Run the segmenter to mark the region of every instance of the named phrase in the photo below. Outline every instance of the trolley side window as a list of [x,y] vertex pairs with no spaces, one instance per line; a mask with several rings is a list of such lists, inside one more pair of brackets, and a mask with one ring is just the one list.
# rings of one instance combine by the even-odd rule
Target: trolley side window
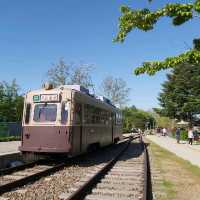
[[69,104],[65,102],[66,103],[62,103],[61,118],[61,122],[62,124],[66,124],[68,119]]
[[86,104],[85,106],[84,104],[84,122],[87,124],[104,124],[108,125],[111,124],[111,113],[109,111],[90,105]]
[[36,106],[35,104],[34,114],[34,118],[33,118],[35,122],[52,122],[56,121],[57,111],[57,105],[55,104],[37,104]]
[[116,114],[114,113],[111,114],[112,118],[112,124],[115,125],[116,123]]
[[81,124],[82,122],[82,105],[78,103],[75,104],[75,108],[74,111],[75,109],[74,116],[74,120],[76,124]]
[[120,113],[116,113],[116,125],[121,125],[122,123],[122,114]]
[[30,119],[30,115],[31,105],[29,102],[26,106],[25,119],[25,123],[28,124]]

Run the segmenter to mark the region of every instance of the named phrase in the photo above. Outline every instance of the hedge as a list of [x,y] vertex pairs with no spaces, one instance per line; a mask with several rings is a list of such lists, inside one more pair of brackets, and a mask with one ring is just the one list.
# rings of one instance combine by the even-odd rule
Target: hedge
[[19,136],[6,136],[4,137],[0,137],[0,142],[4,142],[13,141],[20,141],[21,139],[21,137]]

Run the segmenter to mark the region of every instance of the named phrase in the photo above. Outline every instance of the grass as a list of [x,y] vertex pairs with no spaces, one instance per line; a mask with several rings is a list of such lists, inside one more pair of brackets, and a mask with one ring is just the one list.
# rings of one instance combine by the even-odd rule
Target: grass
[[[200,175],[200,168],[194,165],[193,165],[189,162],[178,157],[174,154],[162,148],[156,144],[152,142],[151,141],[149,147],[150,156],[153,157],[153,163],[152,167],[159,169],[161,178],[161,182],[155,186],[157,187],[155,188],[160,188],[161,192],[165,194],[165,195],[160,198],[159,199],[159,200],[178,199],[185,199],[188,195],[188,199],[196,199],[194,200],[200,199],[200,189],[198,189],[199,191],[191,191],[195,189],[194,188],[193,186],[200,188],[200,181],[199,183]],[[192,198],[189,193],[193,194]],[[186,189],[183,188],[188,188]]]
[[[194,144],[195,145],[200,145],[200,139],[199,141],[195,141]],[[196,142],[196,143],[195,144],[195,142]]]
[[175,197],[176,195],[175,186],[171,181],[167,180],[163,180],[162,185],[165,191],[167,199],[171,199]]
[[154,150],[158,150],[159,152],[159,154],[157,154],[160,158],[165,159],[166,159],[166,157],[171,160],[178,163],[179,164],[184,168],[187,170],[189,170],[192,174],[196,176],[200,176],[200,168],[197,166],[192,164],[188,161],[178,157],[174,154],[163,148],[154,143],[151,143],[151,145]]
[[171,156],[171,153],[167,151],[162,148],[161,148],[157,145],[151,142],[149,146],[150,152],[151,152],[150,155],[154,157],[153,165],[155,165],[152,167],[156,167],[160,171],[161,175],[160,180],[161,178],[161,182],[159,185],[157,184],[154,186],[165,195],[159,197],[159,200],[166,200],[174,198],[176,195],[175,186],[172,182],[171,180],[167,179],[162,175],[165,174],[165,169],[163,166],[163,160],[167,157]]
[[178,158],[177,160],[185,169],[189,171],[195,176],[199,176],[200,179],[200,168],[192,164],[188,161]]

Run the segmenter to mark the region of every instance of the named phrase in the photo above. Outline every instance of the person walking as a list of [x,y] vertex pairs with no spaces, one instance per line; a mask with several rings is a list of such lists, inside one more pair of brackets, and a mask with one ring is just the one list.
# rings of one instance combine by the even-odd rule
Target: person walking
[[192,145],[194,137],[193,131],[192,128],[189,128],[188,132],[188,136],[189,144]]
[[177,143],[180,143],[180,128],[177,128],[176,131],[176,137]]
[[167,129],[165,128],[163,128],[162,133],[163,131],[163,136],[166,136],[167,134]]

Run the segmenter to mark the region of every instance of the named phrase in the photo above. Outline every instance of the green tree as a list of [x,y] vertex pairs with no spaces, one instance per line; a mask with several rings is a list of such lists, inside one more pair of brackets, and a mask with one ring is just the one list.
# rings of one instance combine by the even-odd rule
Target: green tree
[[23,97],[18,94],[18,93],[20,89],[15,79],[10,83],[10,84],[4,81],[2,82],[0,82],[0,122],[5,121],[21,121],[23,110],[23,101],[24,101]]
[[133,107],[127,107],[122,110],[123,116],[123,132],[131,132],[131,129],[134,128],[141,128],[139,129],[143,130],[147,127],[146,126],[148,122],[148,128],[153,127],[155,123],[155,120],[153,116],[148,112],[146,112],[142,110],[137,109],[135,106],[131,106]]
[[171,73],[167,75],[167,81],[165,81],[162,85],[162,91],[159,96],[160,106],[161,104],[162,109],[159,111],[161,115],[167,116],[171,118],[176,118],[180,120],[181,119],[193,122],[193,116],[199,113],[200,113],[200,65],[192,65],[188,63],[184,63],[177,66],[173,69]]
[[[122,15],[119,19],[119,31],[114,41],[119,42],[123,42],[127,36],[127,34],[135,29],[138,29],[146,32],[153,29],[155,24],[157,23],[159,19],[166,16],[172,19],[173,26],[178,26],[196,17],[200,17],[200,0],[197,0],[192,3],[168,3],[163,7],[154,11],[147,8],[141,9],[133,9],[125,5],[121,6],[121,11]],[[154,75],[158,71],[164,69],[176,67],[176,66],[187,62],[195,65],[200,63],[200,39],[193,39],[194,48],[174,57],[169,57],[162,61],[145,62],[140,66],[135,69],[134,72],[136,75],[146,73],[150,75]]]
[[168,117],[162,116],[159,114],[158,114],[160,111],[160,109],[153,109],[156,111],[152,112],[151,113],[151,114],[154,118],[156,122],[156,127],[166,127],[172,129],[174,129],[176,127],[176,123],[175,119],[172,119]]

